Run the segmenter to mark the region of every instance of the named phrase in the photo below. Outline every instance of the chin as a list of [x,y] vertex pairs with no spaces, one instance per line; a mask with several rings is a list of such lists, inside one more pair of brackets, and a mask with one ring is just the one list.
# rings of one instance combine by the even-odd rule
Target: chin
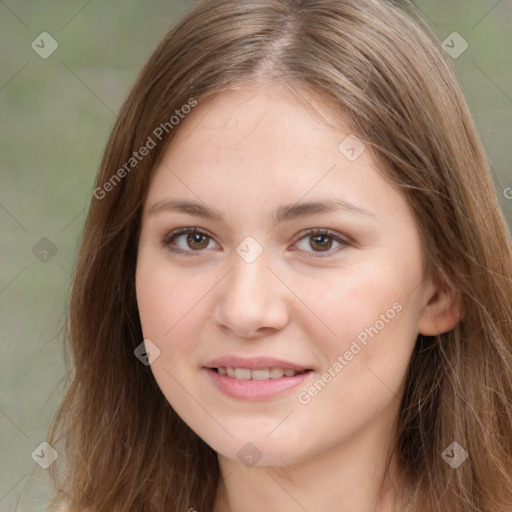
[[[298,443],[294,440],[289,438],[285,444],[282,438],[277,438],[272,440],[264,434],[256,429],[254,432],[247,432],[246,436],[238,436],[234,439],[227,442],[225,439],[221,441],[217,439],[209,441],[207,438],[202,437],[219,455],[241,463],[249,467],[257,466],[262,467],[268,466],[275,467],[281,467],[296,464],[314,455],[305,453],[307,449],[302,443]],[[300,452],[297,451],[300,446]]]

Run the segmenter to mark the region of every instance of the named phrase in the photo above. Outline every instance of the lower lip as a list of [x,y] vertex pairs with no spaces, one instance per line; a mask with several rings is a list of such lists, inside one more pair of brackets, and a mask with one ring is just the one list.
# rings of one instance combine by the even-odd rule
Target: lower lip
[[216,371],[210,368],[205,369],[216,387],[222,392],[230,397],[251,400],[261,400],[270,398],[295,387],[302,383],[312,372],[308,371],[291,377],[283,377],[275,379],[263,380],[240,380],[220,374]]

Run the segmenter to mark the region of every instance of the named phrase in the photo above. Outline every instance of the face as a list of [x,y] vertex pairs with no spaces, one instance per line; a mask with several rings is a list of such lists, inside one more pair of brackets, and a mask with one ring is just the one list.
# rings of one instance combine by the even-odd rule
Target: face
[[304,461],[387,425],[396,417],[407,367],[418,332],[419,321],[428,297],[428,281],[424,280],[419,232],[405,199],[382,176],[369,151],[334,114],[332,105],[303,91],[302,95],[317,113],[285,87],[269,84],[226,92],[202,102],[185,118],[152,178],[143,213],[136,273],[136,292],[144,337],[160,350],[150,367],[163,394],[182,419],[219,454],[234,460],[252,460],[259,465],[280,466]]

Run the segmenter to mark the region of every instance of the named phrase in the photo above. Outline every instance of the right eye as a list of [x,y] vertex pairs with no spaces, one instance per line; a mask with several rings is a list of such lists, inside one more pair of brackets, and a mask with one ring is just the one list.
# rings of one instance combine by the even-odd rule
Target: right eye
[[208,248],[209,243],[214,239],[206,232],[199,228],[187,227],[189,228],[179,228],[166,234],[162,241],[162,246],[176,254],[181,254],[187,256],[199,256],[202,251]]

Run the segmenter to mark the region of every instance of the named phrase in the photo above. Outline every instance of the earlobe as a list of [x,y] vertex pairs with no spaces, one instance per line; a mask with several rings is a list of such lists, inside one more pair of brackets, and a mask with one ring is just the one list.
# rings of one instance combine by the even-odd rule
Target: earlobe
[[418,332],[425,336],[431,336],[438,335],[451,331],[463,318],[463,313],[462,302],[460,292],[449,288],[446,285],[442,286],[437,286],[430,294],[427,302],[424,306],[418,321]]

